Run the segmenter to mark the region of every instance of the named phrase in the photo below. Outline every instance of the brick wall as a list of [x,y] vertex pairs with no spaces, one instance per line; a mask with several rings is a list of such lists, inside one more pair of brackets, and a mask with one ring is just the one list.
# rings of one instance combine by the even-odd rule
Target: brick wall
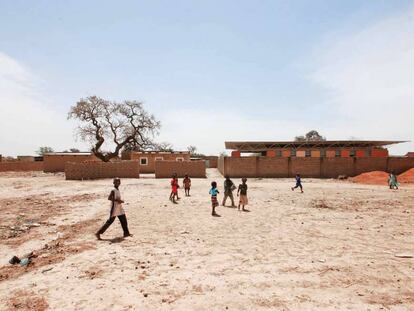
[[362,158],[356,158],[355,161],[355,176],[364,172],[375,171],[387,171],[387,158],[380,158],[364,157]]
[[119,161],[113,162],[91,161],[79,163],[75,162],[67,162],[65,168],[65,174],[67,180],[99,179],[106,178],[113,178],[117,177],[122,178],[139,178],[139,165],[138,161]]
[[289,158],[273,158],[259,157],[257,161],[257,170],[256,175],[262,177],[287,177],[289,173]]
[[314,158],[310,157],[302,158],[292,157],[288,158],[258,157],[242,157],[238,158],[230,157],[220,157],[218,167],[223,176],[228,175],[231,177],[291,177],[298,173],[304,177],[327,178],[336,178],[340,175],[354,176],[364,172],[375,171],[389,171],[393,170],[396,174],[399,174],[413,167],[414,167],[414,158],[406,157],[391,157],[387,158],[375,157],[353,158],[354,157],[344,158],[340,157],[326,158]]
[[388,160],[387,171],[389,172],[393,171],[396,174],[400,174],[409,169],[413,167],[414,167],[414,157],[389,157]]
[[18,162],[1,162],[0,165],[0,172],[13,171],[43,171],[44,167],[44,163],[42,162],[22,162],[16,161]]
[[205,161],[204,160],[200,161],[185,161],[181,162],[175,161],[157,161],[155,164],[155,178],[170,178],[175,172],[179,178],[184,177],[185,174],[188,174],[190,178],[206,178],[206,170]]
[[319,177],[326,178],[337,178],[339,175],[354,176],[355,172],[355,167],[354,158],[321,158],[321,176]]
[[34,160],[34,156],[17,156],[17,160],[23,162],[34,162],[35,158]]
[[86,161],[90,161],[94,160],[99,161],[94,155],[69,155],[71,154],[63,155],[55,155],[51,154],[49,155],[44,155],[44,172],[64,172],[65,170],[65,165],[67,162],[78,163]]
[[203,158],[204,160],[208,161],[208,167],[211,168],[218,168],[218,158],[220,157],[216,156],[207,156]]
[[231,177],[257,177],[257,165],[258,157],[225,157],[225,175],[229,175]]
[[292,157],[290,159],[289,176],[294,176],[298,173],[303,177],[320,177],[321,175],[321,165],[320,167],[321,159],[319,158],[296,158]]
[[220,156],[218,160],[218,165],[217,167],[220,173],[224,176],[225,174],[225,163],[226,157],[222,156]]

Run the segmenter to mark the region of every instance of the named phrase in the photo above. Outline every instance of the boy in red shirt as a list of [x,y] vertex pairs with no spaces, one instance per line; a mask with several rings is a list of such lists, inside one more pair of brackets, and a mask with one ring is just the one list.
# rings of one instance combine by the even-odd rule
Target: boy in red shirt
[[170,200],[175,204],[177,204],[176,197],[177,199],[177,200],[181,198],[178,197],[178,187],[179,189],[178,179],[176,174],[173,174],[171,182],[171,188],[172,188],[170,196]]

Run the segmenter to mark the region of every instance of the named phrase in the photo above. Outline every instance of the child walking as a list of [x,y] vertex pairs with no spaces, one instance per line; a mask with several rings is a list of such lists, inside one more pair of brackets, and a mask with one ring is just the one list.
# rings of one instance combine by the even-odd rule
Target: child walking
[[121,181],[118,177],[113,180],[114,189],[109,194],[108,198],[111,202],[111,206],[109,219],[105,223],[98,231],[95,235],[99,241],[101,239],[100,235],[104,233],[114,221],[117,216],[122,226],[123,232],[124,237],[132,236],[129,231],[128,228],[127,220],[124,209],[123,210],[122,204],[123,202],[119,188],[120,184],[121,186]]
[[188,198],[190,196],[191,180],[186,173],[184,180],[183,178],[183,185],[185,190],[185,194]]
[[175,204],[177,204],[176,198],[177,200],[179,199],[178,194],[178,187],[179,189],[178,179],[176,174],[173,174],[171,181],[171,189],[170,200]]
[[242,178],[242,184],[239,185],[237,193],[237,195],[238,197],[240,193],[240,197],[238,206],[238,210],[240,210],[240,206],[242,206],[242,211],[247,211],[244,206],[248,204],[247,191],[248,187],[246,181],[247,183],[247,178]]
[[389,182],[389,188],[392,189],[397,189],[398,191],[398,186],[399,186],[396,175],[395,175],[393,171],[391,171],[389,175],[388,184]]
[[226,178],[224,182],[224,195],[222,203],[222,207],[223,205],[224,207],[227,200],[227,198],[229,198],[231,199],[232,207],[235,207],[234,201],[233,192],[236,188],[229,176],[224,177]]
[[212,187],[209,192],[210,196],[211,194],[212,210],[212,216],[220,217],[221,216],[217,214],[215,210],[215,208],[219,205],[217,197],[217,194],[219,194],[219,192],[217,188],[217,184],[214,180],[211,184],[211,188]]
[[292,189],[293,192],[294,190],[295,189],[299,187],[301,191],[302,194],[303,192],[303,187],[301,183],[301,178],[300,174],[296,174],[295,178],[296,182],[296,183],[295,187],[290,188]]

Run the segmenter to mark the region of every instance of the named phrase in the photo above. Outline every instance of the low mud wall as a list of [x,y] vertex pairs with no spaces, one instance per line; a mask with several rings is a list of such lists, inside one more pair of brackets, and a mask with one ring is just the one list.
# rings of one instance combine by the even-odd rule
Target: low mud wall
[[175,172],[179,178],[184,177],[184,175],[188,174],[190,178],[206,178],[206,168],[205,161],[185,161],[181,162],[173,161],[157,161],[155,164],[155,174],[156,178],[170,178]]
[[16,162],[0,162],[0,172],[15,171],[43,171],[44,167],[44,166],[43,162],[39,161],[40,162],[23,162],[18,161]]
[[67,162],[65,166],[65,175],[67,180],[101,179],[108,178],[113,178],[117,177],[122,178],[139,178],[139,161],[126,161],[108,162],[89,161],[80,163],[72,162]]

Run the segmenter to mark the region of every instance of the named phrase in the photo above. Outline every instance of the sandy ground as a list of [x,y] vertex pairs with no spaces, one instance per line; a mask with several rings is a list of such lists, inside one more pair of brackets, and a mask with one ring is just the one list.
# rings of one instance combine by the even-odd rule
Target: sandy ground
[[[217,210],[222,217],[211,217],[209,185],[212,180],[218,181],[221,191],[223,179],[216,170],[209,170],[209,179],[194,179],[191,198],[182,198],[177,206],[168,201],[169,180],[141,179],[124,179],[121,186],[132,238],[123,239],[118,219],[98,242],[93,234],[108,216],[109,204],[106,199],[111,187],[111,180],[77,182],[64,180],[64,176],[38,173],[0,174],[0,206],[2,213],[0,224],[0,310],[286,310],[414,310],[414,258],[397,258],[396,254],[414,254],[414,186],[403,185],[399,191],[392,191],[383,186],[359,185],[344,181],[304,179],[305,194],[290,191],[293,181],[289,179],[248,179],[250,212],[239,212],[233,208],[219,206]],[[29,267],[12,266],[7,263],[14,254],[19,256],[32,251],[38,256]]]

